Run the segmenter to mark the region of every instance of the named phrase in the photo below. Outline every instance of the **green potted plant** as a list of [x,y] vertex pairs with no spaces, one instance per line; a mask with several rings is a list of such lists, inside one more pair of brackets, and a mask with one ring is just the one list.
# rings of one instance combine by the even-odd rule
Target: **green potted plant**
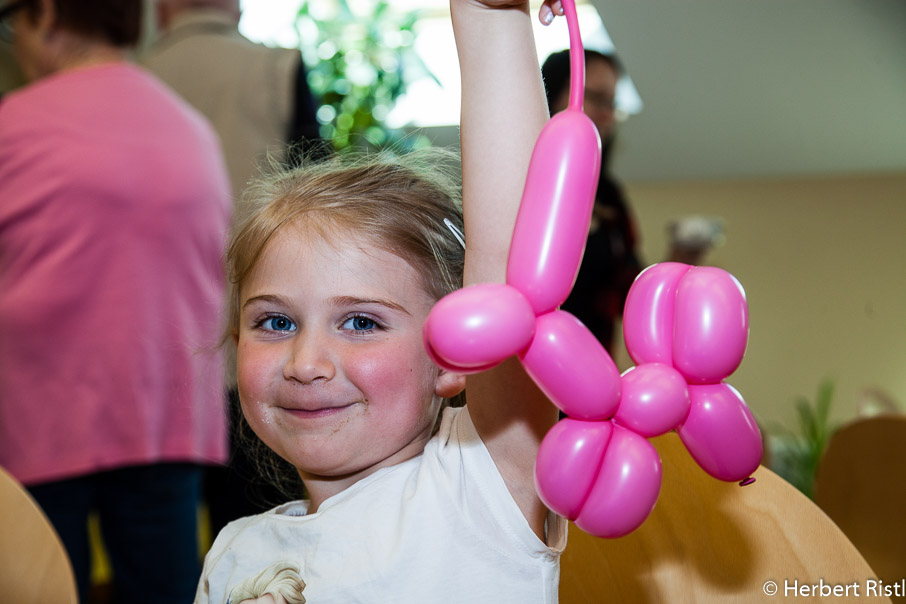
[[795,401],[798,423],[798,433],[782,427],[776,427],[770,460],[771,469],[795,486],[809,498],[813,497],[814,482],[818,467],[830,439],[837,426],[830,421],[830,410],[835,388],[832,380],[824,380],[819,385],[814,402],[801,395]]
[[348,147],[395,148],[410,148],[429,144],[425,136],[410,136],[402,131],[388,128],[384,120],[410,82],[422,77],[433,77],[413,48],[418,12],[395,10],[388,0],[363,0],[353,3],[346,0],[304,0],[298,10],[296,25],[304,60],[309,73],[309,86],[320,102],[317,112],[322,136],[333,143],[335,149],[340,150]]

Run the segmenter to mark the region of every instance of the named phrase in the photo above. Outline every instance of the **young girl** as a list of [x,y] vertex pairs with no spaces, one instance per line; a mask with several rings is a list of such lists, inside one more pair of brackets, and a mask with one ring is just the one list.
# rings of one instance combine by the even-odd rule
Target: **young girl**
[[[465,252],[447,223],[462,226],[454,195],[419,158],[347,166],[329,163],[278,176],[258,190],[263,203],[233,242],[229,257],[237,292],[231,319],[238,350],[238,383],[243,412],[260,439],[297,469],[311,498],[231,523],[221,532],[207,558],[196,602],[230,602],[233,588],[282,561],[298,567],[307,602],[557,602],[559,555],[566,543],[565,521],[547,511],[534,492],[533,467],[539,442],[556,419],[556,411],[513,360],[470,378],[436,368],[429,360],[422,341],[422,325],[437,299],[464,284],[504,280],[508,249],[533,144],[548,117],[526,3],[509,0],[452,0],[451,7],[463,79],[462,158]],[[466,386],[466,407],[440,409]],[[542,22],[554,18],[551,4],[542,5]]]

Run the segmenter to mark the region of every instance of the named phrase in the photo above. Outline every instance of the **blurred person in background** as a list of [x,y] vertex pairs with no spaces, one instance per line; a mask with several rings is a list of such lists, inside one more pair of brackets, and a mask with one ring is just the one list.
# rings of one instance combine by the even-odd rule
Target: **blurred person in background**
[[0,99],[6,93],[20,86],[24,83],[24,79],[13,56],[10,42],[4,34],[12,35],[8,30],[0,26]]
[[[617,321],[622,313],[628,291],[642,267],[637,250],[638,240],[635,221],[622,189],[610,173],[609,162],[616,134],[615,99],[617,84],[622,74],[622,69],[616,57],[585,49],[585,91],[583,109],[598,129],[602,142],[602,166],[585,251],[576,282],[562,309],[571,313],[582,321],[610,353],[614,353],[614,341]],[[544,62],[542,70],[549,107],[552,115],[566,108],[569,100],[570,63],[568,49],[551,54]]]
[[0,21],[28,84],[4,95],[0,105],[0,464],[26,485],[58,531],[73,564],[82,601],[88,601],[91,562],[87,525],[88,514],[96,510],[113,572],[115,599],[124,602],[191,602],[200,573],[197,518],[203,464],[225,462],[227,445],[222,360],[216,352],[225,290],[223,255],[231,209],[229,183],[217,138],[206,119],[147,72],[126,59],[139,37],[142,11],[141,0],[0,0]]
[[668,223],[667,229],[668,239],[668,249],[666,261],[682,263],[697,266],[704,265],[707,254],[713,249],[723,244],[724,240],[724,225],[722,220],[716,217],[691,215],[677,218]]
[[258,174],[260,165],[269,155],[276,161],[294,160],[292,153],[320,151],[322,143],[315,114],[315,103],[307,83],[307,75],[299,49],[276,48],[255,43],[244,37],[238,30],[241,13],[239,0],[152,0],[158,36],[139,60],[209,119],[220,137],[225,152],[236,205],[235,222],[240,223],[246,214],[241,204],[241,197],[249,181]]
[[[271,47],[252,42],[238,31],[241,13],[239,0],[152,0],[156,37],[139,60],[211,121],[220,138],[224,150],[233,191],[235,225],[240,225],[248,213],[243,202],[243,192],[266,161],[297,163],[304,157],[319,158],[327,155],[328,145],[319,136],[314,99],[307,83],[307,73],[299,50]],[[205,493],[212,533],[216,535],[229,521],[264,511],[285,500],[284,494],[262,478],[256,464],[238,443],[245,438],[258,439],[250,430],[241,431],[242,420],[234,387],[227,396],[230,420],[230,459],[227,467],[208,467],[205,478]]]

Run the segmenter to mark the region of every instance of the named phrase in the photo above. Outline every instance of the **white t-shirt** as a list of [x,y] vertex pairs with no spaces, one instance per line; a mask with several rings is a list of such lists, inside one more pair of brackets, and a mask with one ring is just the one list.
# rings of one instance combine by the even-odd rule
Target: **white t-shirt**
[[537,538],[508,491],[486,447],[479,438],[466,408],[445,409],[440,430],[428,443],[422,455],[392,467],[382,469],[323,502],[317,513],[306,515],[307,502],[290,502],[263,514],[234,521],[222,530],[207,556],[195,603],[227,604],[232,589],[276,563],[288,560],[297,566],[306,585],[303,594],[309,604],[368,602],[401,604],[446,602],[457,603],[554,603],[558,602],[559,556],[566,544],[567,523],[552,512],[547,520],[547,545]]

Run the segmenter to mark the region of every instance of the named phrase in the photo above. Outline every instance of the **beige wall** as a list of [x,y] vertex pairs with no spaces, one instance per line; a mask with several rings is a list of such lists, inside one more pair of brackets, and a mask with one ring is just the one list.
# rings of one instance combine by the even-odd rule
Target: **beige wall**
[[[780,180],[724,181],[627,184],[627,192],[640,224],[645,263],[659,262],[666,252],[666,225],[671,219],[688,214],[719,215],[725,222],[726,243],[709,254],[704,263],[728,270],[738,278],[746,290],[750,315],[750,338],[745,360],[728,381],[739,389],[761,424],[782,423],[795,429],[793,402],[797,394],[813,398],[819,382],[828,376],[836,381],[837,389],[832,416],[844,420],[854,415],[861,390],[877,386],[890,392],[906,411],[906,173],[883,175]],[[624,351],[616,356],[622,369],[633,364]]]

